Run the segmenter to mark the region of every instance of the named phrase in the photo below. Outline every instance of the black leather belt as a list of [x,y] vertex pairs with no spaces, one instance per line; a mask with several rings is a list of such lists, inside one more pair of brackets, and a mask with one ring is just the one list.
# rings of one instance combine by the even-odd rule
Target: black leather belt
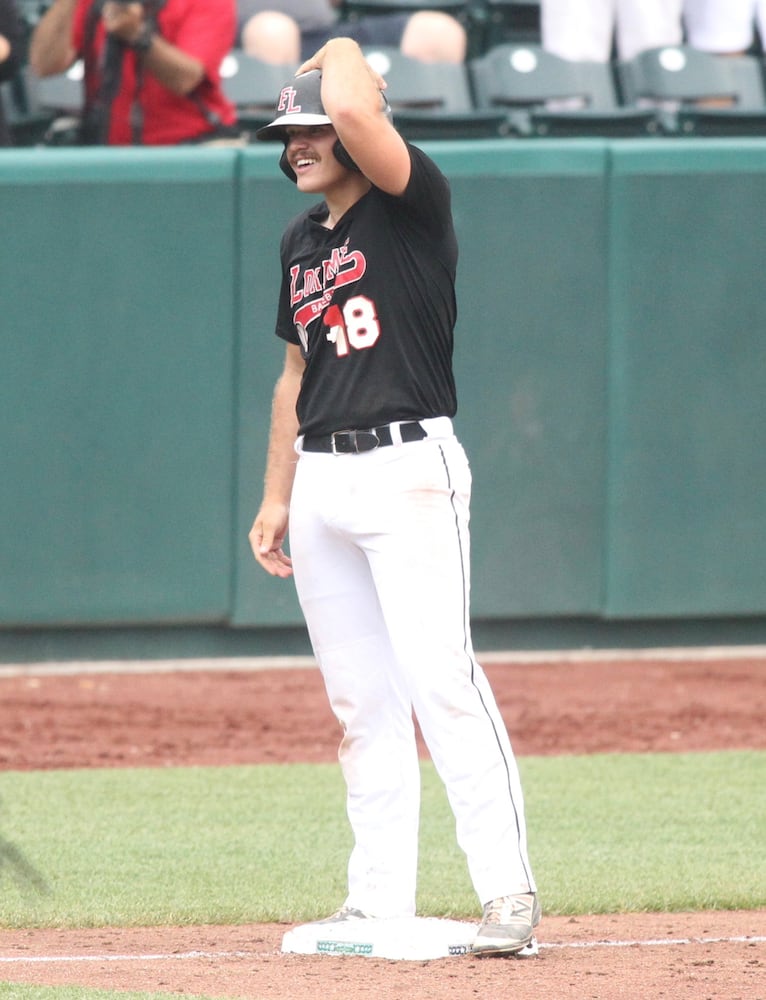
[[[362,430],[343,430],[324,435],[304,437],[302,444],[302,451],[325,453],[338,455],[363,453],[394,444],[390,424],[380,427]],[[402,443],[408,443],[421,440],[427,437],[427,431],[417,420],[398,424]]]

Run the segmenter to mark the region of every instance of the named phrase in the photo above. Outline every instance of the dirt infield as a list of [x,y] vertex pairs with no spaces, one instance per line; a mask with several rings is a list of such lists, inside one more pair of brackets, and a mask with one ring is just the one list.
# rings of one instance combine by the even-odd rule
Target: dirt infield
[[[77,931],[0,931],[0,983],[70,984],[260,1000],[422,1000],[508,995],[518,1000],[657,998],[668,1000],[766,1000],[766,944],[766,911],[746,913],[646,914],[544,918],[540,928],[541,957],[525,961],[459,959],[419,962],[281,955],[280,944],[286,925]],[[326,705],[316,670],[220,670],[196,672],[44,674],[0,675],[0,769],[144,766],[334,760],[338,729]],[[538,658],[486,665],[518,755],[634,751],[684,751],[765,748],[766,657],[699,654],[685,658]],[[1,996],[13,998],[12,987],[0,987]]]

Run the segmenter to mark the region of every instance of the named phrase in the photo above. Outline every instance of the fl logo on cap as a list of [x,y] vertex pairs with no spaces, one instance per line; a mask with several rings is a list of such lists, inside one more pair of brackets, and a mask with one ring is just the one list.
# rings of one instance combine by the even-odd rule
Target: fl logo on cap
[[282,89],[278,103],[277,110],[288,114],[301,112],[301,105],[295,104],[297,93],[296,89],[292,86],[288,85]]

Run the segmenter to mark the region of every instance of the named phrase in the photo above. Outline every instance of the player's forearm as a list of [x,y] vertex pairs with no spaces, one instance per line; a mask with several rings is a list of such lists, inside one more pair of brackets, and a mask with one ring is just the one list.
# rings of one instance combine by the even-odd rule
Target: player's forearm
[[275,392],[263,499],[248,536],[255,559],[270,575],[285,578],[292,574],[292,561],[283,549],[288,532],[290,499],[294,479],[297,457],[293,447],[297,425],[294,406],[296,395],[291,386],[287,369],[277,384]]
[[289,507],[298,456],[294,447],[298,431],[298,421],[295,409],[299,384],[290,373],[283,373],[276,386],[273,400],[271,426],[264,484],[264,503],[279,504]]
[[42,77],[66,71],[73,63],[77,55],[72,43],[72,23],[77,0],[56,0],[42,17],[36,26],[30,40],[29,53],[29,62],[35,74]]

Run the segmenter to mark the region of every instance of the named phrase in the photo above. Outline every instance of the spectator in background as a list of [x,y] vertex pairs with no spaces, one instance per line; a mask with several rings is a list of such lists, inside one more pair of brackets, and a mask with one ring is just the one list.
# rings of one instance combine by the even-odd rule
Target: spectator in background
[[80,57],[85,63],[82,143],[126,145],[168,145],[236,137],[236,110],[223,94],[218,67],[233,45],[236,26],[235,0],[169,0],[143,3],[114,0],[55,0],[35,27],[31,40],[29,57],[32,70],[41,77],[64,72]]
[[663,46],[679,44],[683,41],[681,0],[540,0],[541,38],[543,47],[557,56],[574,61],[610,61],[615,43],[617,58],[628,61],[642,51]]
[[296,64],[308,58],[331,38],[340,36],[351,37],[361,46],[388,46],[400,48],[404,55],[428,62],[463,62],[466,54],[467,40],[465,29],[455,18],[441,11],[431,10],[365,16],[357,20],[342,20],[334,4],[337,0],[238,0],[239,35],[238,43],[245,52],[266,62],[278,64]]
[[[14,0],[0,0],[0,82],[4,82],[13,78],[20,67],[21,21]],[[0,101],[0,146],[7,146],[12,145],[12,137],[5,118],[2,104]]]
[[757,23],[761,46],[766,38],[766,0],[684,0],[684,18],[688,44],[695,48],[715,54],[734,55],[743,54],[751,48],[754,42],[754,30]]

